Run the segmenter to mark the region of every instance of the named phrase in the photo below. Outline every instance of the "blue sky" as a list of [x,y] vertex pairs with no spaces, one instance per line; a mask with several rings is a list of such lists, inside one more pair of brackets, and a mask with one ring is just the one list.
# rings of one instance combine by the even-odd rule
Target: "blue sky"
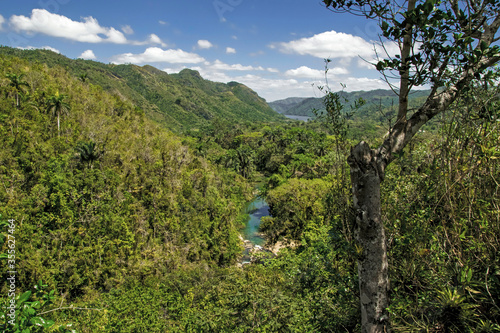
[[374,60],[374,43],[378,40],[376,23],[348,14],[335,14],[326,9],[319,0],[199,0],[183,1],[179,0],[161,1],[145,0],[141,1],[123,0],[32,0],[4,1],[0,9],[0,44],[19,48],[50,48],[68,57],[90,59],[106,63],[133,63],[139,65],[150,64],[169,73],[175,73],[185,68],[197,69],[205,79],[222,82],[237,81],[245,84],[256,91],[268,101],[291,97],[322,96],[317,87],[325,84],[324,71],[324,58],[332,59],[327,81],[333,90],[340,90],[342,82],[348,91],[367,90],[387,87],[376,70],[364,60]]

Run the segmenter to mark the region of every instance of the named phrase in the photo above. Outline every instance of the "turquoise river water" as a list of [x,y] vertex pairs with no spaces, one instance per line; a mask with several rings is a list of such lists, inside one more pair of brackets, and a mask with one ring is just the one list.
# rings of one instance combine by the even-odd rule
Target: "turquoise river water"
[[248,203],[245,209],[245,213],[249,215],[249,220],[246,222],[245,227],[242,231],[242,237],[247,240],[251,241],[254,245],[258,245],[263,246],[265,242],[264,238],[259,234],[258,230],[260,225],[261,219],[264,216],[269,216],[269,207],[263,198],[257,197],[254,200]]

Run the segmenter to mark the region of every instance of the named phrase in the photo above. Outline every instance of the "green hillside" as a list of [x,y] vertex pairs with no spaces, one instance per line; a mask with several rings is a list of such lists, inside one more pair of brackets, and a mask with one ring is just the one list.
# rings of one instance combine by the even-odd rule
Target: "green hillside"
[[[367,91],[345,92],[339,92],[339,95],[348,100],[348,103],[344,103],[348,111],[353,102],[361,98],[367,102],[356,111],[355,117],[362,118],[379,117],[383,115],[389,116],[395,111],[394,107],[398,105],[398,96],[391,90],[387,90],[377,89],[379,90]],[[290,98],[282,100],[275,101],[268,104],[276,111],[283,114],[314,117],[314,110],[324,111],[323,98]],[[428,96],[428,91],[414,91],[410,97],[410,104],[418,105],[422,98]]]
[[[214,84],[200,78],[198,72],[187,70],[171,76],[151,67],[113,66],[76,60],[73,64],[96,66],[92,73],[111,86],[103,87],[75,74],[78,70],[0,54],[0,268],[3,282],[0,286],[0,330],[7,333],[22,332],[124,332],[360,332],[357,258],[363,253],[356,240],[347,160],[352,145],[365,137],[372,142],[382,129],[372,118],[362,122],[350,119],[345,137],[332,127],[319,121],[255,122],[235,123],[218,117],[183,137],[152,121],[134,99],[147,103],[166,85],[172,90],[185,87],[187,94],[172,102],[183,110],[191,108],[210,112],[220,104],[197,100],[201,96],[227,95],[229,101],[239,101],[251,109],[262,101],[255,93],[238,83]],[[479,86],[452,106],[450,117],[444,117],[439,131],[419,131],[412,145],[386,169],[381,207],[388,237],[388,254],[391,259],[391,316],[397,332],[499,332],[500,312],[494,307],[500,303],[499,218],[499,91]],[[260,230],[269,246],[294,244],[270,260],[264,252],[255,253],[251,264],[241,264],[243,245],[239,235],[248,215],[242,214],[245,203],[254,198],[256,182],[260,183],[260,195],[269,205],[270,216],[261,217]],[[8,305],[14,300],[18,326],[8,324]],[[460,325],[460,330],[434,330],[449,323],[451,318]],[[11,294],[10,271],[15,268],[16,292]],[[137,92],[124,82],[136,82]],[[181,126],[180,117],[174,125]]]
[[150,118],[172,130],[181,131],[200,127],[208,123],[210,119],[221,118],[232,122],[259,121],[267,121],[278,120],[284,118],[269,107],[265,101],[249,88],[241,84],[233,82],[228,84],[213,82],[203,79],[198,72],[186,69],[177,74],[169,74],[151,66],[121,65],[105,64],[93,61],[78,59],[74,60],[48,50],[23,50],[6,47],[0,47],[0,54],[16,56],[32,62],[45,64],[49,67],[60,66],[64,68],[73,76],[92,84],[100,86],[109,92],[132,103],[137,107],[143,110]]

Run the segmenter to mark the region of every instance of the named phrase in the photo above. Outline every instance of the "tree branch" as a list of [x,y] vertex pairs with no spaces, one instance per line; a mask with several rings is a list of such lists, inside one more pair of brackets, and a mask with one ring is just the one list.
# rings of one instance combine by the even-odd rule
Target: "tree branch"
[[52,312],[62,310],[69,310],[67,309],[74,310],[81,310],[98,311],[102,311],[102,309],[84,308],[80,308],[71,306],[69,307],[61,307],[43,312],[36,314],[39,316]]
[[[400,71],[401,80],[400,82],[399,103],[399,107],[397,119],[396,121],[406,122],[406,117],[408,109],[408,96],[410,89],[410,85],[409,81],[410,77],[410,63],[409,58],[412,47],[412,36],[413,32],[412,23],[408,22],[405,27],[405,34],[403,40],[403,44],[401,52],[401,58],[403,62],[403,67]],[[409,13],[415,10],[416,0],[409,0],[407,12]]]

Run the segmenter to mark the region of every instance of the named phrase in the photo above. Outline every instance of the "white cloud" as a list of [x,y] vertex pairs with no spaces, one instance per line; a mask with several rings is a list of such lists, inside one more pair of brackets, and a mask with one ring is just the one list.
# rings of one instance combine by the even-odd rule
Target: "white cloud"
[[114,56],[111,58],[111,62],[117,64],[132,63],[136,64],[160,62],[165,63],[187,63],[191,64],[204,62],[206,60],[204,58],[194,53],[186,52],[180,49],[172,49],[164,50],[160,48],[156,47],[151,47],[146,49],[143,53],[139,54],[127,53]]
[[134,30],[132,29],[130,25],[124,25],[126,26],[122,26],[122,29],[123,33],[127,34],[129,35],[134,34]]
[[256,67],[252,66],[246,66],[239,64],[234,64],[230,65],[222,62],[219,60],[217,60],[213,62],[215,63],[210,64],[209,67],[210,68],[214,70],[231,71],[262,71],[266,70],[264,68],[260,66]]
[[52,51],[56,53],[62,53],[59,50],[49,46],[36,47],[30,46],[26,46],[28,47],[19,47],[17,48],[25,50],[38,49],[43,49]]
[[[161,69],[164,71],[169,74],[178,73],[184,69],[188,67],[184,66],[178,66],[176,67],[168,67]],[[194,67],[192,67],[190,68],[194,70]]]
[[166,47],[168,45],[162,41],[156,34],[151,34],[148,38],[148,40],[143,44],[158,44],[162,46],[162,47]]
[[89,49],[89,50],[84,51],[79,57],[79,58],[87,60],[95,60],[96,58],[96,57],[93,51]]
[[213,45],[210,41],[206,40],[198,40],[197,45],[199,49],[209,49],[213,47]]
[[157,22],[161,25],[169,25],[168,22],[161,20],[160,20]]
[[226,53],[229,54],[236,54],[236,50],[235,49],[231,47],[227,47],[226,49]]
[[[360,77],[349,77],[337,80],[339,91],[341,87],[340,84],[344,84],[346,87],[345,91],[362,91],[360,90],[368,91],[378,89],[388,89],[387,83],[379,79],[372,79],[364,77],[358,78]],[[334,82],[331,82],[333,91],[335,89]]]
[[30,17],[13,15],[10,19],[10,25],[16,31],[30,33],[40,33],[55,37],[64,38],[80,42],[96,43],[107,42],[121,44],[127,43],[127,40],[123,33],[111,27],[101,27],[96,19],[92,17],[83,18],[83,22],[78,22],[61,15],[51,13],[44,9],[33,9]]
[[357,36],[332,30],[315,35],[311,37],[295,40],[288,42],[274,43],[268,46],[273,49],[277,49],[284,53],[293,53],[303,55],[309,55],[324,59],[343,59],[347,58],[360,57],[369,61],[375,61],[376,57],[375,49],[379,57],[386,57],[386,52],[392,55],[399,53],[397,45],[393,43],[387,43],[384,50],[379,44],[379,42],[369,41]]
[[302,66],[300,67],[295,69],[287,70],[285,73],[285,75],[293,77],[310,78],[314,78],[318,79],[324,76],[324,71],[313,69],[306,66]]
[[0,16],[0,31],[4,30],[3,29],[3,24],[5,23],[5,19],[1,14]]
[[294,41],[272,44],[270,48],[277,48],[284,53],[295,53],[303,55],[310,55],[324,59],[329,58],[340,58],[361,56],[362,57],[370,57],[373,53],[373,48],[372,43],[367,42],[363,38],[341,32],[331,31],[327,31],[308,38],[302,38]]
[[[308,78],[321,79],[325,77],[325,71],[321,70],[313,69],[306,66],[302,66],[295,69],[287,70],[284,74],[288,76],[295,77]],[[339,75],[348,74],[348,70],[338,67],[328,68],[328,74]]]

